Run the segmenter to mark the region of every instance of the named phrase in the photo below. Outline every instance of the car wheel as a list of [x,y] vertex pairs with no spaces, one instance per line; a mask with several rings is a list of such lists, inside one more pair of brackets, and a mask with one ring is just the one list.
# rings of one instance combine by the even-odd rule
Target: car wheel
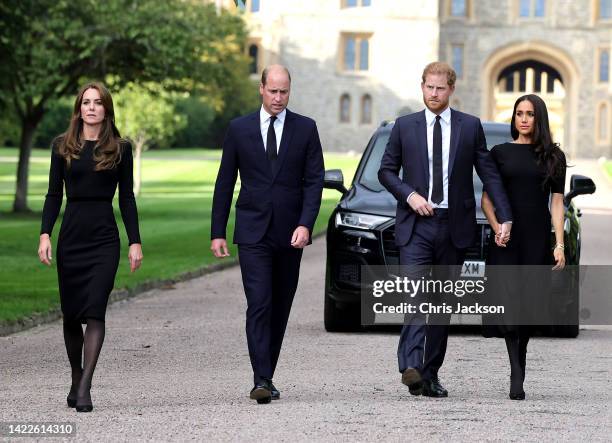
[[324,325],[327,332],[352,332],[360,329],[360,313],[358,309],[350,308],[339,308],[334,300],[330,298],[326,290],[324,301]]
[[578,337],[579,333],[579,325],[561,325],[555,327],[553,333],[555,337],[564,338],[574,338]]

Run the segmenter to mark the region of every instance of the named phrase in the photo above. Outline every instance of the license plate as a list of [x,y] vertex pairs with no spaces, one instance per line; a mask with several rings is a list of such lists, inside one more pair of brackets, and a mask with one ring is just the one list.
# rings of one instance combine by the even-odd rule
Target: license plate
[[465,261],[462,267],[461,277],[474,277],[472,278],[480,277],[484,277],[485,271],[485,261]]

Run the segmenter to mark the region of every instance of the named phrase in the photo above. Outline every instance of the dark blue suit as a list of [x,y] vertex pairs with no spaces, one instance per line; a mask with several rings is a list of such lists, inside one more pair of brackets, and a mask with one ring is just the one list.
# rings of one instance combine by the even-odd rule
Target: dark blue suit
[[[434,217],[418,216],[407,203],[408,196],[415,191],[427,200],[429,193],[429,164],[425,110],[396,119],[378,174],[380,183],[398,200],[395,231],[397,244],[400,248],[400,264],[405,265],[459,265],[464,261],[465,249],[474,244],[476,228],[476,204],[473,186],[473,166],[495,204],[497,217],[500,222],[511,221],[511,210],[498,170],[487,149],[485,135],[479,119],[471,115],[451,110],[451,127],[448,166],[448,211],[437,211]],[[423,318],[414,318],[412,323],[404,326],[398,349],[399,371],[412,367],[419,369],[426,380],[436,377],[445,355],[450,314],[442,314],[431,318],[438,326],[426,326]],[[403,167],[403,178],[397,176]]]
[[316,125],[313,120],[287,110],[277,160],[273,169],[267,158],[261,132],[259,111],[236,119],[231,122],[224,141],[222,158],[215,186],[212,211],[211,238],[226,238],[226,230],[237,174],[240,173],[241,187],[235,206],[236,212],[234,243],[238,244],[242,278],[248,305],[246,327],[249,350],[256,384],[263,378],[271,379],[276,366],[295,291],[297,287],[302,250],[290,246],[292,234],[298,226],[305,226],[311,233],[320,208],[324,174],[323,154]]

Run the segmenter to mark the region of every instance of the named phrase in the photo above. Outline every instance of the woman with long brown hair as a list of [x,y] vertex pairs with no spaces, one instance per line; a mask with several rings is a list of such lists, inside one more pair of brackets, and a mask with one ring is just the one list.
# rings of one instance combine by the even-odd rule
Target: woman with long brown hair
[[[483,316],[483,334],[488,337],[504,337],[509,357],[511,373],[509,398],[515,400],[523,400],[525,396],[523,385],[525,378],[527,346],[536,317],[541,318],[542,312],[534,313],[536,306],[545,308],[551,302],[548,298],[549,290],[544,279],[538,278],[537,271],[534,278],[530,278],[527,270],[552,265],[554,270],[565,267],[564,243],[564,189],[566,169],[566,158],[558,144],[553,142],[545,102],[537,95],[529,94],[520,97],[515,101],[511,122],[511,134],[513,141],[495,146],[490,153],[498,167],[512,208],[513,224],[510,236],[502,235],[493,204],[487,193],[483,191],[482,208],[492,228],[492,233],[487,260],[487,270],[492,265],[503,274],[495,287],[496,295],[510,311],[500,316]],[[555,232],[555,245],[551,245],[551,223]],[[513,269],[520,266],[522,270]],[[537,299],[531,298],[537,294]]]
[[[105,336],[105,316],[108,299],[113,287],[119,261],[120,245],[118,230],[113,211],[112,201],[118,184],[119,190],[119,205],[129,242],[129,264],[132,272],[139,268],[143,257],[139,232],[137,208],[133,192],[133,168],[132,149],[130,143],[121,138],[114,122],[114,109],[111,95],[102,83],[92,82],[83,86],[77,95],[70,124],[66,132],[55,139],[52,145],[49,185],[43,210],[41,232],[38,253],[41,262],[50,266],[52,257],[51,234],[62,204],[64,185],[66,190],[67,202],[57,242],[57,268],[65,344],[72,371],[72,382],[67,401],[68,407],[75,407],[78,412],[90,412],[93,408],[90,392],[92,378]],[[84,332],[81,324],[86,324]]]

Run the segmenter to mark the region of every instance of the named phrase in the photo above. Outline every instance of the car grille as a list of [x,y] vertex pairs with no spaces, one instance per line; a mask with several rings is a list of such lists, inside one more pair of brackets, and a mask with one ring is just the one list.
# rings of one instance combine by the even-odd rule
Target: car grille
[[335,276],[335,283],[342,285],[347,285],[351,286],[360,285],[361,281],[361,266],[367,264],[358,259],[353,255],[342,253],[337,254],[333,271]]
[[[489,240],[490,227],[485,224],[478,224],[476,228],[475,239],[474,245],[467,249],[465,259],[468,260],[486,260]],[[395,225],[392,225],[382,231],[382,244],[386,265],[395,265],[399,264],[399,250],[395,242]]]

